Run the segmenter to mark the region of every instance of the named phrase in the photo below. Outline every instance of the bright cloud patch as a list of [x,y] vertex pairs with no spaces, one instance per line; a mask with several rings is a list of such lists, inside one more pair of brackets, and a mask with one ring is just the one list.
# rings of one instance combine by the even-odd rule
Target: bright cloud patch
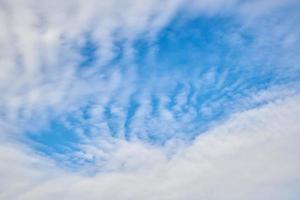
[[175,0],[160,1],[136,0],[114,1],[33,1],[5,0],[0,3],[0,198],[7,199],[289,199],[298,199],[300,192],[299,130],[300,48],[299,4],[296,0],[230,1],[217,0],[213,1]]

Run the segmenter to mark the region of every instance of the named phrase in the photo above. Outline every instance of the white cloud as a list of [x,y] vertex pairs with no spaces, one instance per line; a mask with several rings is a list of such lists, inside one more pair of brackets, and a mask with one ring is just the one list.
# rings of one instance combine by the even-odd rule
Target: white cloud
[[[118,122],[124,124],[130,98],[138,89],[136,82],[137,75],[132,63],[135,52],[132,42],[141,36],[154,41],[156,35],[174,16],[180,10],[190,16],[226,14],[235,16],[244,25],[235,37],[229,36],[231,41],[241,45],[240,31],[255,27],[256,44],[251,48],[253,57],[245,60],[251,64],[254,59],[268,58],[265,63],[274,63],[279,60],[277,68],[288,66],[279,72],[299,70],[297,51],[290,51],[298,41],[299,29],[293,28],[297,21],[297,16],[291,22],[284,20],[279,25],[277,21],[268,22],[263,18],[275,10],[295,1],[228,1],[221,0],[207,1],[184,1],[180,0],[160,1],[126,1],[38,1],[5,0],[0,2],[0,175],[0,198],[9,199],[183,199],[298,199],[300,186],[299,133],[299,96],[295,96],[297,88],[293,91],[282,88],[260,92],[241,101],[242,109],[254,103],[271,102],[266,106],[237,114],[222,124],[196,138],[192,145],[178,139],[169,140],[164,148],[146,144],[137,139],[137,135],[147,138],[149,129],[153,135],[163,133],[163,138],[191,127],[189,123],[194,117],[197,108],[191,107],[186,111],[182,111],[188,100],[189,85],[184,85],[184,91],[178,93],[173,110],[166,107],[170,100],[169,96],[159,96],[158,117],[149,116],[153,109],[150,98],[153,93],[162,93],[161,82],[168,83],[174,76],[160,77],[161,81],[153,80],[136,99],[140,105],[131,125],[132,141],[124,142],[124,126],[118,130],[118,138],[114,139],[105,134],[88,138],[80,145],[81,151],[74,154],[74,159],[92,161],[93,165],[75,172],[60,167],[22,146],[11,141],[14,133],[24,132],[29,128],[37,129],[49,120],[48,115],[58,116],[74,113],[81,119],[80,107],[92,98],[91,119],[87,122],[95,127],[94,133],[101,131],[110,132],[109,127],[102,114],[106,106],[111,105],[111,111]],[[87,39],[87,34],[98,49],[96,53],[96,62],[86,70],[79,70],[78,65],[83,59],[78,49],[83,46]],[[192,84],[198,91],[202,84],[215,85],[225,93],[232,88],[223,88],[225,74],[222,79],[212,70],[204,80],[197,80]],[[126,40],[124,47],[125,62],[128,66],[124,72],[114,66],[104,67],[119,54],[116,42]],[[213,112],[213,107],[228,105],[221,101],[205,102],[201,110],[208,115]],[[285,51],[266,54],[264,49],[277,41]],[[183,114],[180,120],[174,119],[174,114]],[[264,22],[257,25],[258,18]],[[275,27],[277,31],[267,34]],[[233,87],[240,86],[238,82]]]
[[[300,151],[299,145],[300,139],[299,131],[300,97],[295,96],[282,100],[276,101],[258,109],[249,110],[232,117],[227,121],[210,131],[199,136],[191,146],[182,148],[171,158],[167,159],[164,154],[162,149],[135,142],[119,144],[116,150],[111,153],[107,161],[109,167],[115,166],[115,169],[108,168],[96,174],[87,176],[81,173],[72,173],[47,167],[47,162],[36,156],[21,152],[18,147],[1,147],[1,160],[5,162],[1,163],[1,198],[22,199],[51,199],[55,198],[72,199],[232,199],[275,199],[297,199],[299,195],[300,179],[299,169],[300,165],[299,155]],[[5,173],[9,169],[10,173]]]

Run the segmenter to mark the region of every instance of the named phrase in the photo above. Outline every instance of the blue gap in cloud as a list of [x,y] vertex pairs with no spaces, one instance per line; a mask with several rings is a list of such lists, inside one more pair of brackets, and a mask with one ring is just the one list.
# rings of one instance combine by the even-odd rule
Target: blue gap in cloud
[[97,59],[97,55],[98,45],[94,42],[93,41],[90,36],[87,36],[84,43],[82,47],[81,46],[79,50],[80,52],[81,57],[82,55],[82,60],[79,66],[82,68],[88,67],[93,65]]
[[129,141],[131,136],[131,129],[130,125],[135,114],[139,107],[139,102],[135,99],[135,95],[132,95],[130,98],[130,99],[128,107],[126,119],[124,124],[125,132],[125,139]]
[[110,104],[106,106],[105,109],[104,113],[105,119],[107,122],[108,128],[109,126],[110,132],[112,137],[117,137],[118,132],[119,128],[119,124],[118,121],[113,114],[111,110],[113,105],[114,104]]
[[[162,93],[167,93],[171,100],[169,107],[171,110],[175,103],[175,97],[180,89],[177,83],[191,84],[191,90],[186,107],[193,106],[197,109],[198,115],[194,120],[193,126],[190,131],[185,131],[192,137],[207,129],[210,124],[225,118],[230,114],[231,106],[241,98],[250,95],[250,91],[258,91],[275,84],[275,77],[271,70],[260,70],[260,67],[265,65],[265,63],[254,62],[246,63],[249,52],[255,42],[254,34],[250,32],[241,31],[241,27],[233,20],[229,18],[214,17],[210,18],[204,17],[200,17],[193,20],[184,22],[179,19],[174,20],[170,25],[161,32],[155,44],[149,44],[143,41],[138,41],[136,47],[140,53],[137,60],[142,66],[139,68],[141,77],[145,83],[149,77],[153,77],[159,81],[160,77],[175,76],[169,81],[173,83],[163,83],[162,88],[170,88]],[[196,89],[195,81],[202,78],[204,74],[208,73],[211,69],[214,71],[217,83],[223,74],[227,74],[221,88],[211,85],[198,91]],[[199,111],[204,104],[209,105],[219,101],[225,103],[212,110],[211,115],[205,116]],[[157,50],[155,57],[156,61],[149,63],[141,58],[147,54],[147,48],[154,46]],[[241,43],[233,44],[230,39],[237,33],[240,37]],[[196,100],[195,105],[191,105],[191,95],[196,95]],[[151,141],[157,142],[157,135],[149,135]],[[172,84],[176,84],[174,92]],[[238,86],[233,87],[237,82],[239,82]],[[230,88],[225,92],[226,88]]]
[[93,37],[93,33],[92,32],[88,32],[83,35],[83,44],[80,45],[75,47],[81,57],[81,61],[78,66],[80,71],[88,70],[88,69],[93,67],[96,68],[95,72],[97,72],[97,68],[101,69],[101,72],[99,70],[98,73],[101,73],[107,69],[112,68],[110,67],[119,64],[124,56],[124,45],[126,41],[127,40],[121,39],[114,41],[113,49],[114,53],[114,57],[102,66],[98,66],[98,62],[102,59],[98,52],[102,47],[101,46]]
[[32,145],[32,148],[48,156],[56,158],[55,157],[59,154],[64,154],[76,150],[76,145],[80,143],[80,139],[77,135],[73,130],[65,126],[62,122],[58,121],[53,121],[48,125],[50,126],[38,132],[31,133],[27,133],[26,135],[29,140],[31,145]]

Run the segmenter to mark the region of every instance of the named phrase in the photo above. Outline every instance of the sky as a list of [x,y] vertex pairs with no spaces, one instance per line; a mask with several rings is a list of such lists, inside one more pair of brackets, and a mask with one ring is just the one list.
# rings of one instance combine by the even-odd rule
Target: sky
[[266,200],[298,200],[300,195],[300,53],[300,1],[296,0],[67,0],[0,0],[0,199],[29,200],[68,199],[157,200]]

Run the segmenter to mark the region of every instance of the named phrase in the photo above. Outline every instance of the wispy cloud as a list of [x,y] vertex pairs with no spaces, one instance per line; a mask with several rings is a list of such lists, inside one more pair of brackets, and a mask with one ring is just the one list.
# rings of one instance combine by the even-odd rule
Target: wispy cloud
[[298,142],[299,88],[300,52],[299,3],[295,0],[230,1],[220,0],[207,1],[183,0],[152,1],[144,0],[104,1],[33,1],[5,0],[0,2],[0,173],[0,198],[11,199],[48,199],[52,198],[75,199],[221,199],[297,199],[299,182],[299,159],[295,156],[299,153]]

